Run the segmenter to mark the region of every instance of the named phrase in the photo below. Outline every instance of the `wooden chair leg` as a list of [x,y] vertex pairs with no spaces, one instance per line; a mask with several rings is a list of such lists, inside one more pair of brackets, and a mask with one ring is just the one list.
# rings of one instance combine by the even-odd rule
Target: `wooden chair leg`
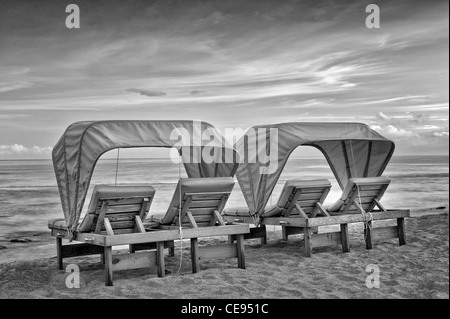
[[237,237],[237,241],[236,239],[237,244],[238,264],[238,268],[245,269],[245,258],[244,239],[244,235],[242,234],[238,234]]
[[57,267],[59,270],[63,270],[63,264],[62,251],[63,247],[62,242],[62,238],[56,237],[57,256]]
[[261,238],[261,245],[266,245],[267,243],[267,236],[266,227],[264,224],[263,226],[259,226],[262,228],[263,232],[263,236]]
[[366,244],[366,249],[372,249],[373,247],[372,232],[371,227],[372,229],[372,223],[370,220],[367,224],[367,228],[366,226],[364,232]]
[[157,269],[158,277],[165,277],[165,270],[164,251],[164,242],[158,242],[156,243],[157,249]]
[[287,241],[288,239],[288,235],[287,228],[286,226],[282,226],[282,239]]
[[108,286],[113,286],[113,278],[112,259],[112,247],[110,246],[108,247],[104,247],[105,265],[105,285]]
[[191,253],[192,269],[193,273],[196,273],[200,271],[200,263],[198,245],[198,238],[191,238]]
[[305,256],[307,257],[311,257],[312,253],[312,245],[311,241],[312,231],[310,227],[305,227],[304,230],[305,251]]
[[350,248],[348,236],[348,224],[342,224],[340,225],[341,235],[341,239],[342,251],[345,253],[350,252]]
[[399,241],[399,245],[405,245],[406,243],[405,226],[405,222],[404,218],[398,218],[397,221],[397,226]]
[[175,247],[173,246],[168,249],[169,253],[168,256],[170,257],[174,257],[175,255]]

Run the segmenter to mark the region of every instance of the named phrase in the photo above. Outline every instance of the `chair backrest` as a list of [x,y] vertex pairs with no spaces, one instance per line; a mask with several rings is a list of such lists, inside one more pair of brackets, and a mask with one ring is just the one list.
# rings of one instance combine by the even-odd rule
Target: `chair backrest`
[[[275,216],[286,217],[305,214],[311,216],[316,209],[317,211],[317,203],[322,204],[327,196],[331,188],[331,183],[325,179],[319,180],[288,180],[285,184],[275,207],[268,208],[261,217],[273,217]],[[298,207],[301,207],[302,212],[299,211]]]
[[350,179],[344,190],[340,200],[330,207],[329,211],[333,213],[346,214],[352,214],[361,213],[361,208],[366,212],[372,212],[376,206],[380,206],[379,201],[384,194],[391,181],[391,180],[385,177],[374,177],[372,178],[354,178]]
[[186,178],[180,179],[168,209],[161,221],[161,225],[179,225],[180,206],[181,208],[181,225],[187,227],[202,227],[214,225],[217,221],[221,221],[220,215],[231,193],[235,183],[233,177],[216,177],[214,178]]
[[89,232],[113,235],[137,232],[143,232],[142,222],[148,214],[155,193],[155,189],[150,186],[115,186],[97,185],[94,189],[89,207],[85,217],[79,228],[79,232]]

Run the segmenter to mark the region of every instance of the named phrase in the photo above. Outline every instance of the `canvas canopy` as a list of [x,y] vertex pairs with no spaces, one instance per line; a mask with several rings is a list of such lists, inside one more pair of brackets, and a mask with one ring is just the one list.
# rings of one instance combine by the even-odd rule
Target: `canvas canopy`
[[299,146],[313,146],[323,153],[341,188],[344,189],[349,179],[353,177],[375,177],[381,175],[392,156],[395,147],[394,143],[373,130],[369,126],[359,123],[285,123],[281,124],[256,126],[250,129],[236,142],[235,147],[239,154],[241,162],[236,173],[238,180],[251,215],[258,217],[263,211],[292,152]]
[[[232,146],[226,144],[221,134],[211,125],[204,122],[182,121],[86,121],[75,123],[69,126],[54,148],[52,154],[55,173],[66,223],[68,227],[72,232],[76,230],[96,163],[103,153],[118,148],[153,147],[177,148],[182,155],[183,164],[189,177],[226,177],[233,176],[237,168],[237,155]],[[203,154],[213,155],[209,157],[201,156]]]

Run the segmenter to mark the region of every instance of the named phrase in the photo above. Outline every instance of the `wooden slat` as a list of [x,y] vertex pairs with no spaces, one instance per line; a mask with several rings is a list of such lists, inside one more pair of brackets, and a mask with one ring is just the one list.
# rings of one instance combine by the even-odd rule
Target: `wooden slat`
[[321,192],[317,192],[315,193],[302,193],[299,199],[299,201],[305,201],[312,200],[316,202],[317,200],[318,202],[323,193]]
[[107,204],[106,201],[103,201],[102,206],[100,210],[99,216],[95,227],[95,234],[99,234],[101,229],[103,226],[105,216],[107,208]]
[[[196,228],[198,227],[197,224],[196,220],[195,220],[190,211],[187,211],[186,215],[187,215],[189,222],[190,223],[192,227]],[[209,225],[209,222],[208,223]]]
[[315,193],[322,193],[329,187],[322,187],[318,188],[306,188],[302,190],[303,195],[304,194]]
[[193,201],[206,200],[221,200],[223,193],[211,194],[213,193],[206,193],[202,194],[192,195],[192,199]]
[[215,212],[214,210],[214,215],[216,220],[218,221],[219,225],[224,226],[225,226],[225,222],[222,217],[218,210],[216,210]]
[[[140,204],[142,203],[143,198],[141,197],[136,197],[132,198],[123,198],[105,199],[106,200],[109,207],[114,206],[121,205]],[[101,205],[102,201],[100,199],[97,206],[99,208],[100,208],[102,204]]]
[[373,191],[380,190],[382,188],[384,184],[374,184],[372,185],[360,185],[359,188],[360,192],[369,191]]
[[308,200],[306,201],[297,201],[297,205],[298,204],[304,209],[308,207],[314,207],[316,206],[317,200]]
[[[137,204],[132,204],[134,205],[120,205],[108,207],[107,213],[110,214],[120,213],[131,212],[136,212],[138,215],[141,209],[141,205]],[[97,215],[100,211],[100,209],[98,207],[96,213]]]
[[312,245],[313,248],[317,247],[330,246],[341,244],[341,232],[331,232],[329,233],[318,234],[312,235],[311,241]]
[[380,190],[360,190],[361,197],[372,197],[372,198],[377,196],[379,194]]
[[81,256],[85,256],[103,254],[104,251],[102,247],[94,245],[82,243],[80,244],[74,244],[62,245],[61,252],[61,257],[63,258],[67,258]]
[[308,217],[306,212],[297,204],[295,206],[296,209],[299,213],[301,217],[307,219]]
[[[114,235],[118,235],[127,234],[135,233],[135,231],[134,226],[133,228],[115,229],[114,231]],[[102,231],[98,234],[101,235],[105,235],[109,236],[106,230]]]
[[[293,212],[295,206],[296,208],[297,201],[301,194],[301,189],[297,189],[296,187],[295,192],[295,193],[292,198],[288,201],[287,205],[281,214],[282,216],[287,217],[289,217]],[[300,210],[301,212],[301,209]]]
[[[320,226],[347,223],[364,222],[364,217],[360,214],[356,214],[352,215],[342,215],[327,217],[319,217],[305,221],[305,224],[311,226]],[[382,212],[378,213],[372,213],[373,220],[393,219],[398,218],[405,217],[409,217],[409,210],[396,210],[394,211],[387,211],[386,213]]]
[[[198,223],[207,222],[209,223],[211,220],[213,216],[213,214],[210,214],[206,215],[197,215],[193,216],[195,221]],[[188,217],[187,217],[183,220],[183,224],[188,223],[190,223],[190,221]]]
[[[153,250],[157,248],[155,241],[150,243],[134,244],[133,247],[134,251],[149,250]],[[174,241],[165,241],[164,244],[164,248],[173,248],[174,246]]]
[[146,232],[145,228],[141,219],[140,216],[135,216],[136,228],[137,232],[144,233]]
[[113,255],[112,260],[112,265],[113,271],[117,271],[129,269],[149,268],[152,266],[156,266],[156,251],[152,251],[148,252],[139,252],[131,254],[121,254]]
[[[108,236],[104,237],[104,244],[112,246],[121,245],[151,242],[175,240],[179,240],[179,230],[164,230],[152,232],[148,232],[144,234],[139,233],[137,234],[127,234],[112,236]],[[190,238],[208,237],[219,236],[224,236],[232,234],[244,234],[249,233],[249,224],[241,224],[239,225],[215,226],[183,229],[183,238],[187,239]]]
[[398,231],[397,226],[388,226],[386,227],[382,227],[372,228],[372,233],[373,239],[374,241],[385,240],[391,239],[398,238]]
[[[125,221],[121,222],[110,222],[111,227],[113,230],[124,229],[134,229],[136,224],[135,221]],[[106,227],[104,224],[102,228],[101,226],[101,231],[106,231]],[[95,229],[94,227],[90,229],[92,230]]]
[[230,245],[220,245],[208,246],[200,247],[198,248],[199,254],[199,258],[201,259],[216,258],[232,258],[237,257],[237,248],[236,244],[232,244]]
[[213,208],[217,209],[218,205],[220,204],[220,200],[199,200],[197,201],[192,201],[191,206],[190,204],[190,209],[197,208]]
[[147,214],[147,213],[149,210],[151,202],[151,199],[147,198],[144,198],[142,202],[141,207],[139,212],[139,216],[141,220],[145,219],[145,217]]
[[114,234],[114,232],[110,222],[108,218],[106,217],[104,220],[104,224],[106,231],[109,236],[113,236]]
[[[137,212],[132,212],[130,213],[126,213],[112,214],[108,214],[108,218],[110,219],[110,222],[127,221],[134,221],[134,216],[138,215],[137,214]],[[98,217],[96,214],[94,217],[94,223],[96,223],[98,219]]]

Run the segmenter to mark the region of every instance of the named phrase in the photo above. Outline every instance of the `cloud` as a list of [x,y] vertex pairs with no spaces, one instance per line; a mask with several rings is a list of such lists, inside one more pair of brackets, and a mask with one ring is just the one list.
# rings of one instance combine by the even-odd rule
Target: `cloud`
[[206,92],[204,91],[198,90],[194,90],[189,93],[192,95],[199,95],[206,94]]
[[128,92],[135,93],[146,96],[151,97],[160,97],[168,95],[165,92],[161,91],[152,90],[138,89],[132,88],[125,90]]
[[449,135],[449,132],[448,131],[446,132],[434,132],[433,136],[434,135],[436,137],[447,137],[448,139]]
[[0,155],[6,155],[23,154],[38,155],[47,154],[51,154],[52,148],[53,147],[44,147],[34,146],[30,148],[24,146],[19,144],[14,144],[12,145],[0,145]]
[[391,120],[391,117],[390,117],[382,112],[379,112],[377,116],[378,118],[382,120],[387,121]]

